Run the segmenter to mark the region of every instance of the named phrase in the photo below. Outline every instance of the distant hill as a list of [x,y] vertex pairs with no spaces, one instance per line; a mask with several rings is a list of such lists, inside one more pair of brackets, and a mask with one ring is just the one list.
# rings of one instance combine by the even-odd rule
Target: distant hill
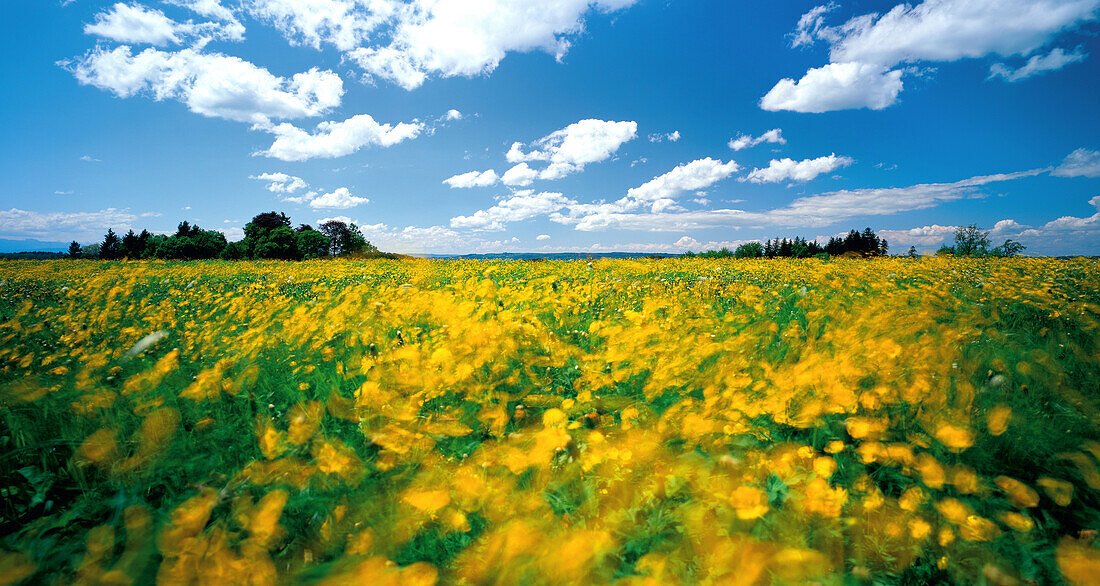
[[64,252],[68,250],[69,242],[59,242],[41,241],[33,239],[13,240],[15,239],[0,239],[0,253],[33,252]]
[[426,255],[422,258],[436,259],[487,260],[572,260],[595,259],[632,259],[652,257],[669,258],[680,256],[675,254],[661,253],[619,252],[610,252],[606,253],[501,253],[454,255]]

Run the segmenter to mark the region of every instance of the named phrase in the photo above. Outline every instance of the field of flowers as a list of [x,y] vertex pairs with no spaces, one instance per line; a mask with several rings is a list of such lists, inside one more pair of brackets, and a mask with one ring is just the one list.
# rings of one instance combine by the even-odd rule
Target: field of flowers
[[340,261],[298,263],[4,262],[0,270],[0,583],[158,584],[713,583],[1096,583],[1100,574],[1100,322],[1100,264],[1095,260],[957,260],[923,259],[740,261],[693,260],[560,262]]

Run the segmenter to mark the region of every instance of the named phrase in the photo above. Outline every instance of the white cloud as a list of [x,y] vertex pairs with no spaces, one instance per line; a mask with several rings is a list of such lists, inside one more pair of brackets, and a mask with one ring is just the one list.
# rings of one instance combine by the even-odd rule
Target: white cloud
[[298,190],[309,186],[302,178],[279,172],[277,173],[266,173],[256,176],[250,176],[249,178],[255,180],[265,181],[270,184],[266,188],[271,192],[279,194],[291,194]]
[[743,179],[754,183],[776,183],[786,181],[792,181],[805,182],[813,179],[822,174],[831,172],[841,167],[845,167],[855,163],[852,158],[844,156],[838,156],[834,154],[813,159],[807,159],[797,162],[789,158],[779,160],[773,159],[767,168],[755,168],[747,177]]
[[[390,80],[407,89],[417,88],[430,74],[445,77],[482,75],[493,71],[509,51],[545,50],[562,59],[570,47],[569,37],[583,29],[583,17],[592,9],[609,12],[628,7],[637,0],[484,0],[476,2],[443,2],[432,0],[417,0],[407,3],[398,3],[387,0],[366,0],[367,10],[353,10],[349,0],[313,0],[315,4],[331,8],[341,16],[311,27],[287,22],[308,40],[321,39],[332,42],[371,75]],[[388,44],[350,48],[366,38],[368,32],[379,25],[384,20],[388,26]],[[289,0],[262,0],[259,4],[286,4]]]
[[330,121],[319,123],[315,133],[311,134],[289,123],[284,123],[267,128],[259,127],[277,137],[269,149],[255,154],[287,161],[301,161],[316,158],[334,158],[351,154],[366,146],[388,147],[417,137],[425,126],[420,122],[389,124],[379,124],[368,114],[361,114],[339,122]]
[[551,215],[551,221],[572,225],[578,230],[598,230],[610,228],[657,231],[692,230],[698,229],[779,226],[790,228],[824,226],[859,216],[887,215],[933,207],[941,203],[967,198],[985,197],[978,188],[988,184],[1044,174],[1048,168],[1028,171],[974,177],[957,182],[923,184],[897,188],[872,188],[837,191],[797,198],[786,206],[758,212],[730,209],[660,212],[654,209],[649,213],[631,213],[632,207],[614,204],[579,204],[571,207],[570,214]]
[[450,109],[445,114],[443,118],[448,121],[454,121],[463,119],[463,116],[461,112],[455,109]]
[[1042,227],[1046,230],[1055,231],[1095,231],[1100,230],[1100,196],[1095,196],[1089,200],[1089,204],[1098,210],[1092,216],[1081,218],[1083,217],[1064,216],[1049,222]]
[[270,119],[289,119],[316,116],[340,104],[344,90],[341,78],[333,72],[314,69],[285,78],[273,75],[267,70],[241,59],[216,53],[204,54],[189,48],[176,52],[166,52],[150,48],[134,56],[129,46],[123,45],[109,51],[99,47],[74,61],[61,63],[83,84],[110,91],[119,97],[126,98],[146,93],[155,100],[174,99],[186,104],[191,111],[206,116],[267,125]]
[[997,222],[995,224],[991,231],[992,234],[1017,233],[1029,227],[1024,225],[1023,225],[1012,219],[1005,219]]
[[1096,19],[1100,4],[1100,0],[927,0],[917,5],[899,4],[884,15],[864,14],[836,27],[821,27],[815,35],[831,44],[830,58],[833,63],[855,61],[890,67],[902,62],[935,61],[945,62],[994,54],[1004,56],[1027,55],[1047,44],[1057,35],[1084,22]]
[[1083,148],[1079,148],[1068,155],[1059,166],[1052,171],[1052,175],[1063,177],[1086,177],[1093,178],[1100,177],[1100,151],[1094,151]]
[[649,141],[654,143],[667,141],[672,142],[677,142],[681,137],[680,132],[677,130],[670,133],[659,133],[651,134],[647,137]]
[[706,188],[736,172],[740,168],[733,160],[726,163],[708,157],[680,165],[668,172],[651,180],[640,186],[628,190],[627,197],[643,202],[654,202],[665,199],[673,199],[688,191],[693,191]]
[[332,44],[341,51],[349,51],[367,39],[370,33],[394,15],[398,6],[396,2],[386,0],[378,1],[367,0],[360,2],[353,0],[254,0],[247,5],[250,12],[257,18],[271,23],[294,44],[304,44],[320,50],[322,43]]
[[80,158],[81,161],[88,162],[101,162],[101,159],[96,158],[89,155],[82,155]]
[[735,138],[729,141],[728,147],[734,151],[738,151],[753,147],[763,143],[786,144],[786,140],[782,135],[781,129],[777,128],[768,131],[755,138],[750,135],[740,134]]
[[71,195],[75,192],[72,190],[55,190],[54,193],[56,195]]
[[523,152],[524,143],[514,142],[506,155],[507,162],[514,163],[534,161],[547,161],[550,165],[539,172],[539,178],[547,180],[559,179],[567,175],[581,171],[587,164],[604,161],[612,156],[625,143],[637,137],[637,123],[632,121],[606,121],[594,119],[587,119],[573,123],[530,144],[532,150],[528,153]]
[[453,176],[443,181],[443,183],[448,185],[452,188],[461,188],[484,187],[494,185],[499,179],[495,171],[491,169],[483,172],[473,171]]
[[[902,88],[902,69],[891,70],[902,63],[947,62],[995,54],[1005,57],[1017,55],[1026,56],[1048,44],[1058,35],[1097,18],[1100,11],[1100,0],[927,0],[917,5],[899,4],[885,14],[870,13],[857,16],[838,26],[825,26],[824,15],[837,7],[834,3],[817,7],[803,15],[794,34],[793,47],[822,40],[831,45],[829,65],[809,70],[799,83],[783,78],[760,102],[765,110],[788,110],[813,113],[852,108],[882,109],[895,103]],[[1072,62],[1071,57],[1060,52],[1035,58],[1015,73],[1000,64],[994,66],[990,75],[1019,79]]]
[[233,10],[221,5],[220,0],[167,0],[168,3],[183,7],[203,16],[229,22],[237,22],[237,18]]
[[536,240],[541,241],[550,240],[551,236],[547,234],[541,234],[536,237]]
[[1047,72],[1058,70],[1067,65],[1084,60],[1087,56],[1079,48],[1071,53],[1066,53],[1060,48],[1055,48],[1047,54],[1033,56],[1021,67],[1014,70],[1003,63],[996,63],[991,66],[988,79],[1000,77],[1009,82],[1014,82]]
[[896,253],[899,246],[907,246],[920,245],[926,247],[936,247],[953,238],[955,232],[958,227],[953,225],[942,225],[934,224],[905,230],[893,230],[887,229],[878,231],[877,235],[888,240],[891,245],[891,250]]
[[129,229],[137,218],[127,209],[109,208],[93,212],[57,212],[45,213],[12,208],[8,210],[0,210],[0,235],[6,236],[29,237],[71,238],[78,237],[92,238],[101,237],[104,231],[109,228],[117,231]]
[[825,28],[824,21],[824,15],[840,7],[835,2],[831,2],[827,5],[820,5],[813,8],[801,16],[797,26],[796,30],[792,35],[792,47],[796,47],[813,44],[814,41],[821,36],[822,29]]
[[201,46],[214,39],[243,40],[244,28],[230,13],[227,22],[178,23],[167,17],[162,11],[150,9],[138,4],[126,4],[119,1],[109,11],[97,13],[95,22],[84,27],[85,34],[95,35],[119,42],[157,45],[178,44],[191,40]]
[[890,71],[880,65],[855,62],[831,63],[819,68],[809,69],[799,82],[789,78],[781,79],[760,101],[760,107],[769,111],[785,110],[806,113],[818,113],[838,110],[866,108],[880,110],[894,104],[903,86],[901,70]]
[[480,210],[469,216],[458,216],[451,219],[450,224],[452,228],[461,229],[490,230],[503,230],[506,224],[521,221],[560,210],[576,203],[560,193],[543,192],[535,194],[532,190],[518,191],[511,196],[503,199],[487,210]]
[[85,25],[84,30],[85,34],[95,35],[126,43],[144,43],[162,46],[170,43],[175,44],[181,42],[176,33],[177,24],[159,10],[150,10],[139,4],[128,5],[120,2],[115,4],[109,12],[99,12],[95,18],[95,23]]
[[309,202],[310,207],[317,209],[321,208],[328,209],[347,209],[364,204],[369,203],[369,199],[352,195],[347,187],[341,187],[332,192],[324,194],[316,197]]
[[502,180],[503,183],[510,186],[528,186],[538,177],[539,173],[530,167],[525,161],[512,167],[503,175]]

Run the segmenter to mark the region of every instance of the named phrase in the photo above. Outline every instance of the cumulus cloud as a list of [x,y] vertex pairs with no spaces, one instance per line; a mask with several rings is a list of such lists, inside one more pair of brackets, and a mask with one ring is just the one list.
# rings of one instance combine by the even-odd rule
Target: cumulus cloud
[[526,162],[522,162],[509,169],[502,177],[502,181],[505,185],[514,186],[528,186],[539,176],[539,172],[531,168]]
[[495,205],[485,210],[480,210],[469,216],[458,216],[451,219],[450,224],[452,228],[482,230],[503,230],[506,224],[521,221],[560,210],[576,203],[560,193],[547,192],[537,193],[531,190],[523,190],[501,200]]
[[938,246],[952,238],[958,226],[933,224],[904,230],[893,230],[889,229],[879,230],[877,234],[886,239],[892,244],[891,248],[896,250],[898,246],[909,246],[918,245],[926,247],[933,247]]
[[[519,142],[513,143],[506,155],[507,161],[511,163],[546,161],[550,165],[539,172],[539,179],[553,180],[581,171],[587,164],[604,161],[612,156],[625,143],[637,137],[637,123],[633,121],[606,121],[594,119],[587,119],[573,123],[542,138],[528,145]],[[524,146],[532,147],[528,152],[524,152]]]
[[806,182],[813,179],[822,174],[831,172],[839,168],[849,166],[855,162],[852,158],[844,156],[838,156],[834,154],[827,156],[799,161],[795,161],[789,158],[771,160],[768,168],[756,168],[743,179],[755,183],[776,183],[786,181]]
[[126,43],[146,43],[156,45],[163,45],[180,42],[176,32],[177,25],[160,10],[151,10],[137,4],[116,3],[110,11],[97,13],[94,23],[85,25],[84,30],[85,34],[95,35]]
[[[870,13],[857,16],[838,26],[827,26],[824,21],[826,14],[838,7],[835,3],[815,7],[801,17],[794,35],[792,46],[808,45],[820,39],[830,45],[830,65],[809,70],[800,82],[784,78],[760,101],[763,109],[819,112],[855,108],[881,109],[894,104],[902,88],[902,69],[892,69],[902,63],[947,62],[995,54],[1004,57],[1029,55],[1051,42],[1060,34],[1099,17],[1100,0],[927,0],[917,5],[899,4],[885,14]],[[1046,56],[1037,56],[1015,72],[1000,64],[994,66],[990,76],[1021,79],[1040,72],[1059,68],[1076,59],[1056,49]]]
[[276,173],[264,173],[260,175],[250,176],[250,179],[268,182],[267,190],[277,194],[291,194],[301,189],[308,187],[308,185],[303,179],[280,172]]
[[246,5],[254,17],[276,26],[290,42],[320,49],[324,44],[333,46],[366,72],[369,78],[382,78],[410,90],[420,86],[430,77],[476,76],[492,72],[508,52],[544,50],[561,59],[569,51],[571,38],[583,30],[584,19],[591,11],[611,12],[631,6],[637,0],[487,0],[476,2],[441,2],[433,0],[308,0],[253,0]]
[[1094,151],[1083,148],[1079,148],[1068,155],[1059,166],[1052,171],[1052,175],[1063,177],[1084,177],[1093,178],[1100,177],[1100,151]]
[[[545,50],[560,59],[569,51],[571,36],[583,29],[584,16],[592,10],[611,12],[631,6],[637,0],[488,0],[472,3],[419,0],[403,3],[386,0],[371,0],[357,3],[366,5],[366,10],[356,10],[350,0],[320,0],[316,3],[341,14],[339,18],[317,21],[316,16],[285,22],[309,40],[324,39],[335,44],[370,75],[391,81],[407,89],[418,88],[431,74],[445,77],[482,75],[493,71],[508,52]],[[353,47],[366,40],[370,32],[384,22],[387,27],[389,44]],[[288,0],[260,0],[261,5],[286,4]],[[311,27],[310,21],[319,23]]]
[[687,192],[706,188],[738,171],[739,167],[733,160],[726,163],[708,157],[680,165],[665,174],[656,177],[642,185],[628,190],[627,197],[643,202],[655,202],[668,199],[674,199]]
[[277,137],[270,148],[255,154],[287,161],[301,161],[316,158],[334,158],[349,155],[367,146],[388,147],[417,137],[425,126],[420,122],[389,124],[379,124],[368,114],[361,114],[340,122],[328,121],[319,124],[313,134],[288,123],[284,123],[269,127],[257,126]]
[[547,234],[541,234],[536,237],[536,240],[541,241],[550,240],[551,236]]
[[371,32],[396,14],[399,3],[387,0],[358,2],[354,0],[254,0],[247,5],[253,16],[274,25],[293,44],[304,44],[320,50],[322,43],[330,44],[342,51],[349,51],[368,39]]
[[309,203],[310,207],[317,209],[347,209],[364,204],[369,203],[369,199],[352,195],[347,187],[340,187],[332,192],[320,195],[312,199]]
[[340,104],[344,91],[341,78],[336,73],[314,69],[287,78],[276,76],[265,69],[238,58],[215,53],[201,53],[193,49],[170,52],[149,48],[134,56],[129,46],[123,45],[111,50],[96,48],[77,60],[62,63],[81,84],[90,85],[124,98],[145,94],[157,101],[171,99],[186,104],[191,111],[206,116],[267,125],[270,119],[292,119],[319,115]]
[[1100,0],[927,0],[917,5],[899,4],[884,15],[871,13],[855,17],[840,26],[819,28],[816,37],[831,43],[830,56],[832,62],[856,61],[889,67],[902,62],[933,61],[946,62],[995,54],[1003,56],[1027,55],[1047,44],[1057,35],[1084,22],[1097,19]]
[[1089,200],[1089,204],[1098,210],[1097,212],[1088,217],[1084,217],[1064,216],[1046,223],[1043,227],[1045,230],[1058,231],[1096,231],[1100,230],[1100,196],[1095,196]]
[[734,151],[738,151],[753,147],[763,143],[786,144],[786,140],[782,135],[782,130],[778,128],[767,131],[758,137],[752,137],[751,135],[741,134],[729,141],[728,147]]
[[494,185],[499,179],[495,171],[491,169],[483,172],[473,171],[453,176],[443,181],[443,183],[448,185],[452,188],[461,188],[484,187]]
[[201,46],[214,39],[243,40],[244,28],[230,13],[226,22],[178,23],[166,16],[162,11],[148,8],[139,4],[127,4],[120,2],[113,5],[110,10],[98,13],[95,18],[95,22],[85,25],[83,32],[120,42],[158,45],[179,44],[190,40]]
[[903,87],[901,70],[890,71],[885,66],[856,62],[829,63],[823,67],[811,69],[798,81],[788,78],[780,80],[760,101],[760,108],[770,111],[784,110],[805,113],[819,113],[838,110],[867,108],[878,111],[894,104]]
[[1055,48],[1046,54],[1032,56],[1021,68],[1013,69],[1003,63],[997,63],[991,66],[988,79],[993,79],[999,77],[1009,82],[1016,82],[1040,74],[1061,69],[1067,65],[1084,60],[1088,56],[1078,48],[1073,53],[1066,53],[1062,48]]

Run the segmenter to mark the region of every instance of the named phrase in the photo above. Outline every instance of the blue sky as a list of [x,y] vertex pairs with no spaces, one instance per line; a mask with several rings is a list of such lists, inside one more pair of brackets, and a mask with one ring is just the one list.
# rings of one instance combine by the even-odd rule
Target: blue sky
[[239,237],[244,223],[259,211],[284,210],[297,224],[346,217],[382,249],[412,254],[516,251],[696,251],[778,236],[824,237],[868,226],[890,239],[892,252],[935,250],[960,225],[975,223],[1023,243],[1035,254],[1100,254],[1100,64],[1100,0],[932,0],[909,6],[892,2],[764,3],[697,0],[142,0],[116,3],[84,0],[9,0],[4,6],[0,111],[0,238],[92,242],[108,228],[171,231],[183,219]]

